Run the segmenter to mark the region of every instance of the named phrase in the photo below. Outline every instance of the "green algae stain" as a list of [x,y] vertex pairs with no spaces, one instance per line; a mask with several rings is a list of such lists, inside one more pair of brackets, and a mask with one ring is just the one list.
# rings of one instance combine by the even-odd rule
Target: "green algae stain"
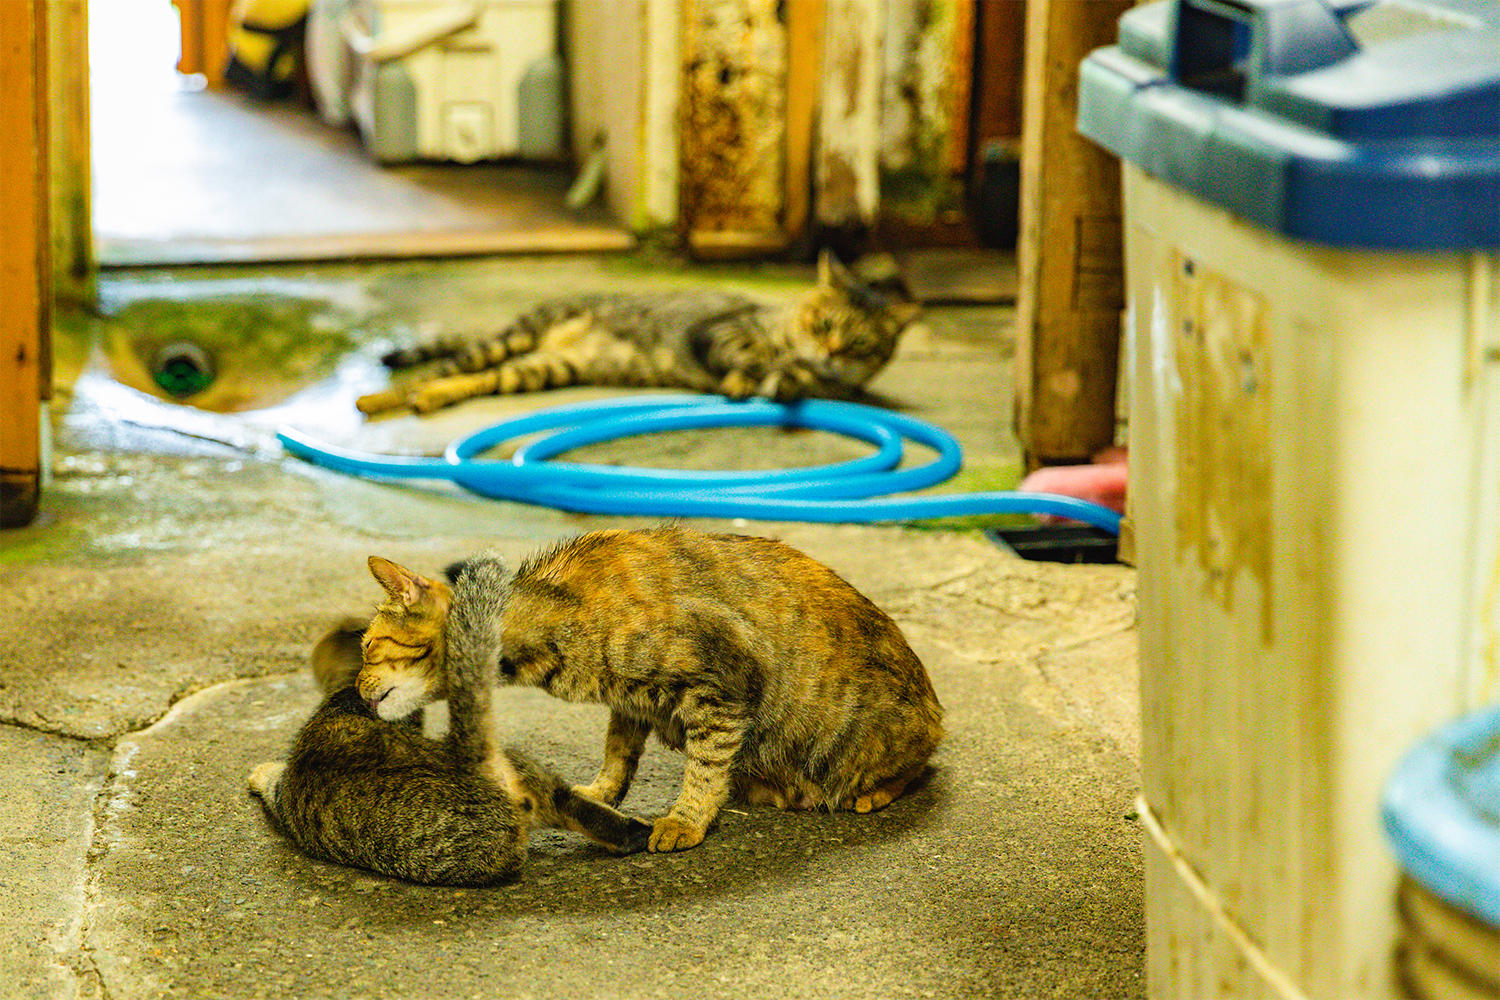
[[[100,321],[100,341],[112,375],[120,382],[155,396],[218,412],[232,412],[270,406],[331,373],[340,358],[355,346],[352,317],[342,316],[325,301],[289,295],[268,293],[206,298],[141,298],[123,305]],[[202,358],[202,364],[188,364],[186,357]]]
[[62,561],[66,556],[84,547],[86,543],[85,533],[74,526],[62,526],[34,527],[7,530],[4,543],[0,548],[0,566],[18,566]]

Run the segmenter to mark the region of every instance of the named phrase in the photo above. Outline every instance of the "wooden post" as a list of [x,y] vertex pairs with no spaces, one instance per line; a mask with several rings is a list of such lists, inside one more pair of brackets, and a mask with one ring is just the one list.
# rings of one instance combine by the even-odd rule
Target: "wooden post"
[[874,222],[880,199],[879,176],[880,101],[883,75],[881,38],[884,28],[885,5],[874,0],[827,0],[824,6],[823,49],[813,210],[815,224],[828,234],[849,236],[863,232]]
[[[89,307],[94,303],[96,270],[93,255],[91,204],[91,176],[88,39],[88,0],[50,0],[48,22],[48,94],[50,118],[50,202],[54,291],[57,301]],[[50,380],[44,373],[44,393]]]
[[1021,90],[1024,73],[1024,41],[1026,4],[1021,0],[980,0],[977,11],[978,61],[974,74],[973,123],[971,138],[971,157],[987,141],[999,139],[1018,142],[1022,129],[1022,105]]
[[785,6],[787,41],[786,106],[786,170],[783,224],[788,240],[799,240],[805,235],[811,214],[814,145],[822,54],[823,0],[798,0]]
[[1078,65],[1091,50],[1116,41],[1118,16],[1132,5],[1126,0],[1028,0],[1026,31],[1017,321],[1017,431],[1029,466],[1083,462],[1114,441],[1121,313],[1124,302],[1119,161],[1075,132]]
[[224,86],[224,70],[228,60],[228,29],[233,0],[171,0],[180,13],[181,56],[177,68],[182,74],[203,74],[208,89],[218,89]]
[[45,149],[47,145],[46,32],[47,4],[42,0],[0,3],[0,134],[8,138],[0,147],[0,233],[0,527],[19,527],[34,520],[39,500],[41,464],[40,421],[43,390],[44,333],[49,325],[50,279],[48,274],[49,240]]
[[964,212],[965,177],[968,161],[974,66],[975,0],[937,0],[931,3],[884,3],[880,48],[881,88],[876,108],[878,140],[878,223],[881,241],[897,248],[926,245],[964,245],[974,240]]
[[774,0],[687,0],[683,3],[679,221],[691,253],[701,257],[740,257],[779,251],[788,243],[783,227],[787,144],[787,33]]

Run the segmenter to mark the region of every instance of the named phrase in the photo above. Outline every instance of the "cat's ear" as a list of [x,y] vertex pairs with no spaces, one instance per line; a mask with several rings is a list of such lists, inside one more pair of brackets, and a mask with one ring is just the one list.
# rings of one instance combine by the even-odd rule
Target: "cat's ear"
[[918,318],[922,311],[922,303],[911,301],[898,301],[890,304],[885,308],[887,314],[897,330],[902,330]]
[[429,592],[432,582],[414,573],[395,563],[381,557],[371,555],[368,560],[369,569],[374,577],[394,600],[409,609],[421,602]]
[[820,251],[818,263],[817,281],[819,286],[845,289],[856,286],[858,282],[838,259],[831,249],[825,248]]

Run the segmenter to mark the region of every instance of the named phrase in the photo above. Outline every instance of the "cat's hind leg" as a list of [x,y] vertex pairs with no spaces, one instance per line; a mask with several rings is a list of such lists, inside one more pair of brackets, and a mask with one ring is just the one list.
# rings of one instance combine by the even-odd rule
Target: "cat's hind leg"
[[385,366],[393,369],[414,366],[431,360],[454,357],[464,351],[469,345],[468,337],[457,334],[442,334],[406,348],[393,350],[382,356],[381,361]]
[[819,808],[823,803],[822,791],[804,780],[794,780],[790,782],[780,782],[749,776],[744,776],[739,779],[736,797],[753,806],[769,805],[781,810],[811,810]]
[[265,762],[254,767],[249,775],[248,786],[250,791],[268,803],[274,802],[279,785],[286,768],[285,762]]
[[759,778],[745,776],[740,779],[735,797],[752,806],[772,806],[780,810],[788,809],[792,800],[785,788]]
[[926,771],[927,766],[924,761],[874,786],[849,795],[841,802],[841,808],[859,813],[866,813],[884,808],[903,794],[908,786]]
[[652,830],[651,825],[621,813],[613,807],[579,794],[568,786],[554,773],[520,751],[509,749],[498,755],[504,760],[495,762],[491,770],[503,770],[510,777],[507,793],[517,808],[524,829],[541,826],[574,831],[616,854],[630,854],[646,849]]
[[536,345],[536,335],[532,330],[511,329],[474,345],[456,356],[452,363],[456,371],[474,372],[498,366],[507,359],[533,350]]
[[556,826],[577,832],[615,854],[630,854],[646,850],[653,832],[653,825],[621,813],[612,807],[578,794],[565,787],[560,787],[553,793],[553,810],[557,818]]
[[409,406],[409,392],[403,389],[393,387],[388,389],[358,397],[355,405],[358,410],[367,415],[374,415]]
[[463,374],[434,379],[418,386],[408,397],[408,403],[417,413],[422,414],[472,398],[494,394],[499,386],[498,370],[492,369],[470,374]]
[[583,384],[580,374],[581,358],[576,359],[570,354],[540,348],[532,352],[511,358],[494,369],[497,385],[494,391],[503,394],[530,392],[568,387]]

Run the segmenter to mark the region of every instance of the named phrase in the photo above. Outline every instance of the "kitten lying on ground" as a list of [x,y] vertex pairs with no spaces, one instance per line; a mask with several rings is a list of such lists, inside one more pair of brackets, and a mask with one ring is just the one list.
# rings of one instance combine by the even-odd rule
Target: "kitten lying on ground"
[[[493,623],[469,611],[485,607],[484,595],[465,593],[482,585],[479,577],[456,588],[461,602],[449,619],[454,655],[443,679],[449,693],[450,731],[441,741],[422,736],[416,716],[398,721],[381,720],[351,684],[360,664],[358,623],[344,623],[319,643],[313,657],[314,672],[328,696],[299,733],[287,761],[260,764],[251,772],[249,786],[292,842],[310,856],[417,882],[444,885],[481,885],[517,878],[525,862],[528,831],[540,825],[576,831],[618,854],[644,849],[652,827],[578,794],[523,753],[496,747],[491,704],[492,671],[480,666],[498,659],[499,635]],[[440,583],[429,592],[390,587],[381,613],[398,619],[414,606],[447,608],[448,588]]]
[[890,361],[901,334],[921,310],[915,303],[887,298],[861,284],[826,250],[820,259],[817,284],[794,306],[777,306],[717,291],[567,296],[542,303],[496,334],[473,342],[461,336],[444,336],[385,356],[387,367],[400,368],[444,358],[434,377],[359,398],[357,407],[367,415],[405,407],[424,413],[474,397],[576,385],[664,387],[716,393],[740,399],[756,395],[787,402],[807,397],[851,399]]
[[[424,599],[422,614],[378,612],[366,635],[358,690],[382,719],[401,719],[434,698],[452,697],[447,678],[472,672],[503,683],[533,684],[565,700],[603,703],[611,707],[602,770],[582,795],[616,806],[627,793],[648,733],[687,755],[682,792],[669,813],[655,821],[649,847],[656,852],[698,845],[721,807],[732,797],[783,808],[878,809],[896,799],[923,770],[942,737],[942,711],[925,670],[893,621],[826,566],[775,540],[670,528],[594,532],[561,544],[527,561],[512,575],[494,558],[481,557],[458,564],[452,613],[471,623],[488,622],[501,633],[498,645],[445,646],[468,628],[444,627],[443,585],[376,558],[372,564]],[[456,663],[478,651],[489,657],[481,664]]]

